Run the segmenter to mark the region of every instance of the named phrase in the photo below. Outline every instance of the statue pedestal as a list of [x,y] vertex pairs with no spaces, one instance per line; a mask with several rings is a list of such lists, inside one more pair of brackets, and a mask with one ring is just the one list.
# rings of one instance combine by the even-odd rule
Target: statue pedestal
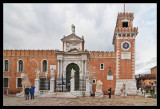
[[86,79],[86,89],[85,96],[91,96],[91,83],[89,79]]
[[120,96],[125,97],[127,96],[127,93],[123,94],[125,93],[121,94]]
[[55,84],[54,85],[55,81],[55,78],[51,78],[50,81],[50,91],[48,92],[54,92],[54,88]]
[[72,79],[70,81],[71,85],[70,88],[70,92],[74,92],[75,86],[75,81],[76,80]]
[[36,78],[35,81],[35,95],[38,95],[39,93],[39,79]]
[[118,79],[120,80],[116,80],[116,86],[115,91],[115,95],[121,95],[121,93],[120,89],[122,88],[124,82],[125,84],[126,82],[126,86],[125,93],[127,93],[127,95],[132,95],[136,93],[137,89],[136,84],[136,80],[134,79]]
[[104,97],[104,93],[102,92],[95,92],[95,97],[98,97],[103,98]]

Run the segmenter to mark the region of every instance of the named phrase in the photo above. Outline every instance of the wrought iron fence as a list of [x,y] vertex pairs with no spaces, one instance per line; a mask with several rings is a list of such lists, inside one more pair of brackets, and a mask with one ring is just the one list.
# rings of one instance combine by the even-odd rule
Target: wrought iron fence
[[70,84],[66,84],[66,78],[61,79],[63,78],[56,78],[55,81],[55,92],[66,92],[67,91],[67,87],[71,88],[70,87]]
[[[62,83],[62,78],[56,78],[55,81],[55,92],[69,92],[71,89],[70,90],[71,86],[70,82],[66,83],[66,78],[63,78],[63,82]],[[86,83],[85,79],[79,79],[79,81],[75,81],[75,89],[73,90],[78,91],[86,91]]]
[[45,78],[40,78],[39,86],[39,90],[50,90],[50,80]]
[[77,84],[75,84],[75,86],[78,85],[79,87],[80,88],[76,90],[79,91],[86,91],[86,80],[84,79],[79,79],[79,83]]

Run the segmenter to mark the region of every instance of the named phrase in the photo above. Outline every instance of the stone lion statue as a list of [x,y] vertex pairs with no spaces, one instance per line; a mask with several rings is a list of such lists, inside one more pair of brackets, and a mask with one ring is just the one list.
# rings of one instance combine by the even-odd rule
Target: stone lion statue
[[26,87],[26,86],[31,87],[31,84],[26,74],[22,73],[21,72],[22,83],[21,81],[22,86],[22,90],[23,88],[22,93],[23,93]]
[[96,86],[96,92],[102,92],[102,87],[103,83],[99,80],[98,79]]
[[126,87],[126,84],[124,82],[121,89],[120,88],[121,93],[123,93]]

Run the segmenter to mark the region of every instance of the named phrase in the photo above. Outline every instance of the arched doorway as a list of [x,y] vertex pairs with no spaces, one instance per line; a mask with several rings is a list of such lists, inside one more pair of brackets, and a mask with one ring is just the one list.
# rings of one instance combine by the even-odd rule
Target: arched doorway
[[72,68],[76,71],[74,75],[75,79],[75,90],[79,90],[79,66],[77,64],[73,63],[69,64],[66,68],[66,90],[69,91],[70,91],[70,84],[71,74],[71,70]]

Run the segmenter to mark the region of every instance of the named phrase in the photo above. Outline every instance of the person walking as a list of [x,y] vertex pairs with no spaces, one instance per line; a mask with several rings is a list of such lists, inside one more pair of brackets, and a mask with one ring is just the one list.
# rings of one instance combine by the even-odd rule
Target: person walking
[[108,90],[109,94],[109,99],[111,99],[111,86]]
[[25,91],[26,99],[24,100],[28,100],[27,99],[29,100],[29,89],[28,86],[26,86]]
[[31,99],[34,99],[34,92],[35,86],[31,86],[30,91]]

